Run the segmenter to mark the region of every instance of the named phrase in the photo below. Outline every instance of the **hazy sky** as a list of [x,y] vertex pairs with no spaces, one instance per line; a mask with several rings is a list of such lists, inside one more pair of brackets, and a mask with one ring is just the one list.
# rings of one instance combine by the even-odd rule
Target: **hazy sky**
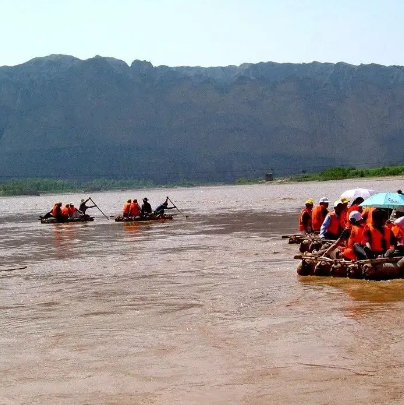
[[149,60],[153,65],[222,66],[247,62],[256,63],[262,61],[289,62],[310,62],[314,60],[323,62],[376,63],[387,65],[404,65],[403,41],[404,37],[404,0],[113,0],[0,0],[1,23],[0,28],[0,66],[19,64],[35,57],[53,54],[66,54],[85,59],[98,55],[114,57],[126,61],[129,65],[134,59]]

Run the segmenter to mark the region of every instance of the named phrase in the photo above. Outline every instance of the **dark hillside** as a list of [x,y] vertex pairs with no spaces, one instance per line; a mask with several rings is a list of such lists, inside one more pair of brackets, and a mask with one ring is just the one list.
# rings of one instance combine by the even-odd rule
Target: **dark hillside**
[[230,181],[242,176],[261,176],[272,167],[279,175],[338,165],[374,166],[403,161],[404,151],[399,145],[404,133],[404,68],[395,66],[332,64],[290,64],[264,63],[214,68],[153,66],[148,62],[136,61],[130,66],[116,59],[97,57],[83,61],[70,56],[54,55],[44,58],[38,58],[16,67],[0,67],[0,176],[35,177],[97,177],[149,179],[159,182],[187,180],[212,181]]

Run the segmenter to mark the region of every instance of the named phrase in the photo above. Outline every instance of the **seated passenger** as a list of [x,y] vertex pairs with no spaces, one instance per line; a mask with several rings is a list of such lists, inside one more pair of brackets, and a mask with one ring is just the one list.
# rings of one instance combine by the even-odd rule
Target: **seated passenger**
[[341,200],[334,201],[334,210],[327,215],[321,227],[320,232],[320,237],[326,239],[333,240],[337,240],[345,228],[345,217],[343,216],[344,204]]
[[123,213],[123,217],[127,218],[127,216],[128,218],[130,214],[131,202],[133,200],[129,199],[128,199],[126,203],[124,204],[122,212]]
[[326,197],[324,197],[319,200],[319,204],[314,207],[312,211],[312,231],[318,233],[320,230],[322,223],[323,225],[324,220],[328,213],[328,209],[329,201]]
[[69,205],[70,213],[70,217],[73,218],[77,218],[78,216],[78,211],[76,207],[75,207],[73,203],[70,203]]
[[362,245],[364,245],[363,250],[366,254],[367,258],[372,259],[385,256],[388,257],[394,256],[395,249],[397,245],[397,239],[390,228],[386,225],[387,213],[381,209],[375,209],[372,213],[372,223],[367,225],[363,233]]
[[330,246],[324,254],[325,256],[329,256],[335,249],[339,247],[345,243],[346,247],[341,247],[341,252],[344,259],[353,260],[360,260],[368,258],[363,251],[363,246],[360,245],[362,241],[363,237],[363,232],[365,228],[365,224],[360,212],[358,211],[352,211],[349,215],[350,226],[344,229],[340,237],[334,244]]
[[61,210],[62,215],[68,218],[69,216],[70,218],[70,205],[68,202]]
[[132,217],[136,217],[140,216],[140,207],[138,203],[137,199],[133,199],[133,200],[130,207],[130,216]]
[[305,203],[305,208],[302,209],[300,214],[299,221],[299,231],[304,234],[308,234],[312,232],[312,219],[313,201],[312,199],[308,199]]
[[148,202],[148,198],[143,198],[143,202],[141,210],[141,216],[148,216],[153,213],[150,203]]

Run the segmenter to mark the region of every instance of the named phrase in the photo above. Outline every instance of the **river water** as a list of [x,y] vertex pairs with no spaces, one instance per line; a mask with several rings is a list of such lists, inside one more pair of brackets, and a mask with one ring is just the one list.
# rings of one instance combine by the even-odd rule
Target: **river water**
[[[297,260],[292,259],[299,246],[289,244],[280,235],[296,233],[298,212],[306,199],[326,196],[333,202],[344,190],[358,186],[384,191],[394,191],[404,186],[403,179],[212,187],[122,191],[92,194],[92,198],[108,216],[118,213],[126,199],[148,197],[155,206],[169,196],[184,214],[177,212],[173,221],[160,224],[133,226],[108,220],[95,209],[90,210],[96,217],[92,224],[40,224],[37,218],[51,207],[55,200],[78,203],[83,195],[0,198],[0,376],[0,404],[178,404],[191,405],[250,404],[402,404],[404,388],[404,281],[377,282],[326,278],[301,278],[296,275]],[[23,265],[25,269],[5,271]]]

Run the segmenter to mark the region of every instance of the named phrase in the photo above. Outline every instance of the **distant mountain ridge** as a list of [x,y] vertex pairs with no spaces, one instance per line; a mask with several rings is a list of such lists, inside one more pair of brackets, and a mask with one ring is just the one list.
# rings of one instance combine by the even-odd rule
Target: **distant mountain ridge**
[[403,161],[404,153],[398,145],[404,136],[404,67],[397,66],[333,64],[316,62],[301,64],[271,62],[222,67],[182,67],[154,66],[149,62],[136,60],[130,65],[113,58],[96,57],[86,60],[64,55],[51,55],[47,57],[36,58],[21,65],[0,67],[0,177],[83,177],[138,178],[162,183],[186,180],[211,181],[232,181],[239,177],[257,177],[274,168],[275,174],[293,173],[338,165],[379,165]]

